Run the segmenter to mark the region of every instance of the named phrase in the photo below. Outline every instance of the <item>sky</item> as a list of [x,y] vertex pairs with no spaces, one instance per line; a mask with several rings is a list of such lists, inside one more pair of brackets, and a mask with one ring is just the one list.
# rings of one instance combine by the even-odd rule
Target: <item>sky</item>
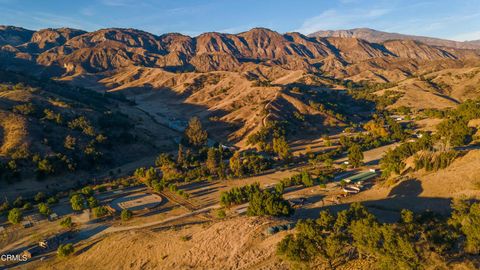
[[159,35],[164,33],[175,32],[195,36],[205,32],[217,32],[238,33],[256,27],[265,27],[282,33],[295,31],[307,34],[320,30],[333,30],[366,27],[389,32],[427,36],[457,40],[459,41],[480,39],[480,0],[356,0],[176,0],[0,0],[0,25],[13,25],[35,30],[46,28],[70,27],[90,31],[112,27],[135,28]]

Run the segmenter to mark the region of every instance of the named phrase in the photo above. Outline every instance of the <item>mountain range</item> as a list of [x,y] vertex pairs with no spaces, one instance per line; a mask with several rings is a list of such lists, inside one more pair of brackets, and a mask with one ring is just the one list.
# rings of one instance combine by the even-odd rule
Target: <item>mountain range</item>
[[[478,96],[477,71],[480,60],[480,49],[476,49],[475,42],[465,43],[387,33],[366,29],[319,32],[307,36],[299,33],[280,33],[264,28],[256,28],[237,34],[210,32],[193,37],[175,33],[156,35],[136,29],[109,28],[91,32],[68,28],[48,29],[34,31],[12,26],[0,26],[0,69],[46,77],[99,91],[121,92],[134,100],[140,109],[150,114],[156,121],[179,131],[189,116],[198,115],[204,120],[214,139],[233,141],[243,146],[248,135],[257,131],[268,119],[287,120],[300,126],[308,126],[305,130],[320,130],[343,121],[337,114],[341,112],[343,104],[334,98],[337,107],[321,111],[312,107],[313,102],[333,102],[308,93],[294,93],[289,90],[296,86],[333,90],[346,89],[342,82],[348,81],[392,84],[390,90],[403,95],[393,106],[407,106],[419,108],[450,107],[465,99]],[[303,122],[300,115],[307,115]],[[296,111],[298,120],[292,116]]]
[[[255,28],[239,34],[205,33],[194,38],[176,33],[171,33],[158,36],[140,30],[111,28],[90,32],[66,28],[32,31],[17,27],[4,26],[0,28],[0,52],[3,64],[18,67],[20,62],[28,65],[35,64],[49,71],[51,75],[58,76],[99,73],[115,70],[129,66],[137,66],[162,69],[175,72],[192,71],[208,72],[221,70],[226,71],[244,71],[253,66],[277,66],[290,70],[304,70],[310,72],[321,72],[337,77],[351,77],[366,70],[382,72],[398,68],[403,76],[411,75],[427,61],[443,60],[462,64],[473,59],[479,59],[479,51],[460,49],[457,43],[444,47],[408,38],[391,40],[378,32],[371,32],[348,31],[345,35],[341,32],[316,33],[310,36],[294,33],[281,34],[264,28]],[[379,74],[388,80],[395,79],[386,74]]]
[[367,41],[377,43],[381,43],[390,40],[412,40],[421,42],[429,45],[436,46],[449,47],[463,49],[480,49],[480,40],[466,41],[462,42],[444,39],[421,36],[409,35],[380,31],[372,29],[366,28],[354,28],[356,29],[340,30],[324,30],[315,32],[307,35],[313,37],[333,37],[356,38],[363,39]]

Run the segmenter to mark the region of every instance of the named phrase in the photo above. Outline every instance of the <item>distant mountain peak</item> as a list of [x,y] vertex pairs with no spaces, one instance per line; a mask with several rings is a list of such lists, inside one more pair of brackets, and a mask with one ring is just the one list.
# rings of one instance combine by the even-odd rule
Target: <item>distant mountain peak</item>
[[370,42],[378,43],[382,43],[391,40],[412,40],[424,43],[430,45],[435,46],[448,47],[462,49],[480,49],[480,41],[468,41],[462,42],[445,39],[429,37],[387,32],[382,31],[363,27],[365,28],[358,28],[342,30],[324,30],[315,32],[307,35],[313,37],[341,37],[346,38],[350,37],[362,39],[366,40]]

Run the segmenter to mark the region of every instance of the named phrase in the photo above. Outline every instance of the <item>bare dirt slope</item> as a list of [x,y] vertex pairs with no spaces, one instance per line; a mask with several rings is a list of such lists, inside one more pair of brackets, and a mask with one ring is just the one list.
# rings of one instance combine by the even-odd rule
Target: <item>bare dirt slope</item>
[[[285,235],[281,233],[273,236],[264,236],[263,231],[273,220],[258,218],[235,218],[209,225],[196,225],[178,230],[170,230],[159,232],[154,232],[146,230],[114,234],[106,238],[83,253],[68,260],[56,262],[46,267],[40,269],[157,269],[287,269],[285,265],[274,257],[276,243]],[[110,251],[115,245],[115,252]]]

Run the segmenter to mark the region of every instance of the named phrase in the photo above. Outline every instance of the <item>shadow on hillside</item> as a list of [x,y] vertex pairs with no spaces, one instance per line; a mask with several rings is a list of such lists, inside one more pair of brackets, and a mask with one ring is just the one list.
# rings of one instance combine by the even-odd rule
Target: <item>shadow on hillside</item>
[[3,69],[14,72],[19,72],[29,74],[36,74],[40,78],[50,78],[60,76],[66,72],[66,69],[59,65],[55,65],[45,66],[37,64],[36,62],[25,59],[20,58],[16,58],[12,55],[8,56],[0,56],[0,68]]
[[105,230],[110,226],[106,225],[98,225],[100,226],[96,226],[89,229],[79,231],[77,235],[73,240],[75,240],[71,242],[77,242],[88,239],[96,235]]
[[164,225],[157,227],[150,228],[151,231],[154,232],[159,232],[167,230],[182,228],[182,227],[187,226],[203,224],[207,224],[211,221],[207,220],[201,220],[203,221],[198,221],[184,222],[180,223],[182,224],[174,225]]
[[[151,85],[147,85],[144,87],[134,87],[122,89],[122,92],[126,94],[129,99],[133,101],[156,122],[168,128],[178,132],[182,132],[191,117],[197,116],[201,119],[202,123],[208,132],[210,137],[217,142],[221,142],[226,143],[229,134],[238,130],[244,123],[239,121],[235,123],[229,123],[218,119],[230,113],[224,110],[211,110],[209,107],[197,104],[186,103],[186,99],[189,97],[190,91],[182,93],[178,93],[167,87],[155,87]],[[209,118],[215,118],[214,122]]]
[[400,182],[399,184],[392,188],[388,195],[388,197],[392,198],[397,197],[416,197],[422,193],[423,189],[420,181],[415,179],[410,179]]

